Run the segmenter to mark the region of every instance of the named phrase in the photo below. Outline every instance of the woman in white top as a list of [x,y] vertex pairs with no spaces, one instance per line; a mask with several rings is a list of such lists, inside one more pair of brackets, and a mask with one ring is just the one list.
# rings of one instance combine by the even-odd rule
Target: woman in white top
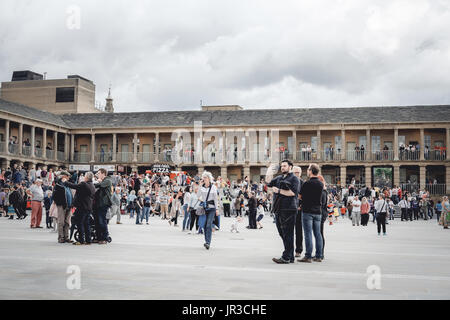
[[204,247],[209,251],[211,241],[212,231],[212,224],[215,216],[219,213],[218,209],[219,205],[218,200],[218,194],[216,186],[214,184],[213,178],[211,172],[205,171],[202,175],[201,186],[197,194],[198,198],[202,201],[206,203],[205,213],[206,223],[204,232],[205,240]]
[[184,216],[182,226],[182,231],[188,230],[190,223],[190,212],[187,210],[190,202],[191,196],[190,190],[190,186],[187,186],[184,191],[183,204],[183,210]]

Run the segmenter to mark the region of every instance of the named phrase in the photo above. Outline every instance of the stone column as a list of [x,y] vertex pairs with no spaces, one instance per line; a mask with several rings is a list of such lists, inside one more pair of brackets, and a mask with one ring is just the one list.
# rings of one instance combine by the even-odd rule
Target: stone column
[[446,128],[446,147],[445,145],[446,149],[446,160],[450,160],[450,128]]
[[341,129],[341,160],[346,160],[346,133],[345,129]]
[[393,164],[393,185],[399,187],[400,185],[400,166],[399,164],[395,164],[394,166]]
[[117,161],[117,152],[116,154],[117,146],[117,134],[115,133],[113,133],[112,150],[112,161],[115,162]]
[[54,131],[54,159],[57,160],[58,150],[57,145],[58,147],[58,132],[56,131]]
[[346,182],[347,168],[345,165],[341,165],[340,168],[340,175],[341,187],[345,187],[346,186]]
[[420,148],[420,161],[424,161],[425,160],[424,153],[425,144],[424,133],[424,128],[421,128],[420,131],[420,140],[419,144]]
[[371,160],[372,158],[372,151],[371,140],[371,136],[370,129],[366,129],[366,144],[365,148],[366,152],[366,160]]
[[319,130],[317,130],[317,152],[316,150],[317,156],[317,160],[321,160],[322,158],[322,154],[321,156],[322,150],[321,133],[321,131]]
[[447,164],[446,167],[446,194],[448,194],[450,190],[450,164]]
[[9,149],[10,131],[10,120],[5,120],[5,153],[8,154],[9,154]]
[[18,154],[21,155],[22,155],[23,151],[23,124],[21,123],[19,123],[18,134]]
[[137,157],[138,141],[138,134],[136,133],[134,133],[133,142],[133,162],[137,162]]
[[64,161],[69,161],[70,145],[70,140],[69,135],[68,133],[64,133]]
[[245,178],[246,176],[249,178],[249,182],[251,180],[250,173],[250,167],[248,166],[244,166],[243,169],[243,178]]
[[156,132],[155,137],[155,161],[158,162],[159,162],[159,132]]
[[95,144],[95,133],[91,133],[91,158],[90,162],[95,162],[95,149],[96,151]]
[[296,130],[293,130],[292,133],[292,159],[294,163],[297,159],[297,143]]
[[250,136],[249,131],[246,130],[245,133],[245,153],[244,158],[245,156],[244,162],[249,162],[250,158]]
[[70,148],[70,161],[74,161],[75,144],[75,134],[71,134],[70,145],[71,143]]
[[42,149],[41,147],[42,151],[42,157],[45,159],[47,159],[46,149],[47,145],[47,129],[45,128],[43,128],[43,132]]
[[426,181],[426,165],[420,165],[420,171],[419,186],[421,190],[423,190],[425,189]]
[[221,168],[221,172],[220,175],[223,180],[226,180],[227,178],[227,168],[226,166],[222,166]]
[[372,167],[370,166],[365,166],[365,185],[371,187],[372,185]]
[[394,150],[394,161],[398,161],[399,159],[399,150],[398,133],[398,128],[395,128],[394,131],[394,142],[393,146]]
[[31,126],[31,155],[30,153],[31,158],[34,158],[35,156],[35,128],[36,130],[35,126]]

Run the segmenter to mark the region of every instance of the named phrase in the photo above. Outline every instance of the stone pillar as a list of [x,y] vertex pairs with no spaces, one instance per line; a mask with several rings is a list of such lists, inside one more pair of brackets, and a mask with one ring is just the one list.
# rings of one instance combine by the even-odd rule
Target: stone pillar
[[90,162],[95,162],[95,149],[96,151],[95,144],[95,133],[91,133],[91,158]]
[[250,173],[250,167],[248,166],[244,166],[243,169],[243,180],[246,176],[249,178],[249,182],[251,180]]
[[346,171],[347,167],[345,165],[341,165],[340,168],[340,175],[341,187],[345,187],[346,185],[346,181],[347,169]]
[[366,160],[371,160],[372,158],[372,151],[371,140],[371,136],[370,129],[366,129],[366,144],[365,148],[366,152]]
[[117,161],[117,152],[116,154],[117,146],[117,135],[118,134],[114,133],[113,134],[112,140],[113,138],[112,145],[112,161],[115,162]]
[[347,157],[346,150],[346,133],[345,129],[341,129],[341,160],[346,160],[346,155]]
[[221,168],[220,175],[223,180],[226,180],[227,178],[227,168],[226,166],[222,166]]
[[446,160],[450,160],[450,148],[449,150],[450,144],[450,128],[446,128],[446,147],[445,145],[446,149]]
[[423,190],[425,189],[426,181],[426,165],[420,165],[420,171],[419,186],[421,190]]
[[9,154],[9,149],[10,131],[10,120],[5,120],[5,153],[8,154]]
[[420,131],[420,140],[419,144],[420,148],[420,161],[424,161],[425,160],[424,153],[425,144],[424,133],[424,128],[421,128]]
[[70,141],[71,139],[70,144],[70,161],[74,161],[75,144],[75,134],[71,134]]
[[322,150],[321,133],[321,131],[319,130],[317,130],[317,152],[316,150],[317,156],[317,160],[321,160],[322,158],[322,154],[321,156]]
[[66,132],[64,135],[64,141],[65,139],[64,146],[64,159],[65,161],[69,161],[70,147],[70,138],[68,133]]
[[58,148],[57,149],[58,143],[58,132],[56,131],[54,131],[54,159],[57,160]]
[[398,133],[398,128],[395,128],[394,131],[394,142],[393,146],[394,150],[394,161],[398,161],[399,159],[399,150]]
[[448,194],[450,190],[450,164],[449,164],[447,165],[446,166],[446,191],[447,189],[446,194]]
[[155,137],[155,161],[158,162],[159,162],[159,132],[156,132]]
[[393,185],[399,187],[400,185],[400,165],[396,164],[398,165],[393,165]]
[[19,123],[18,134],[18,154],[21,155],[22,155],[23,151],[23,124],[21,123]]
[[35,130],[36,130],[35,126],[31,126],[31,155],[30,153],[31,158],[34,158],[35,156]]
[[133,162],[137,162],[137,157],[138,141],[138,134],[136,133],[134,133],[133,142]]
[[249,162],[250,158],[250,136],[249,131],[245,131],[245,153],[244,158],[245,156],[244,162]]
[[42,147],[42,156],[45,160],[47,157],[46,151],[47,143],[47,129],[45,128],[43,128],[43,132]]
[[365,166],[365,185],[371,187],[372,185],[372,167],[370,166]]
[[294,163],[297,159],[297,141],[296,130],[293,130],[292,133],[292,159]]

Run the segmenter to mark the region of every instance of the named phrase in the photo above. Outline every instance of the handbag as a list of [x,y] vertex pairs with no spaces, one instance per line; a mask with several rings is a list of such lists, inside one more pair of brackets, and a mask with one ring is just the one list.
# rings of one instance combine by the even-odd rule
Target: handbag
[[207,203],[212,186],[213,185],[210,185],[207,196],[205,200],[200,202],[200,205],[196,212],[197,215],[202,216],[200,215],[205,215],[207,206]]

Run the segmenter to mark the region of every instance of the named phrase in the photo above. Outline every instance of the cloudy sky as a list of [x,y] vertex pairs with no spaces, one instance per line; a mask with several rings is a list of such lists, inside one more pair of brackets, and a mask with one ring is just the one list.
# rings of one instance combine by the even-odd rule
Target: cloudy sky
[[78,74],[94,81],[97,87],[96,99],[103,102],[111,82],[116,111],[141,111],[198,109],[202,99],[204,105],[238,104],[247,108],[327,107],[354,106],[435,104],[450,104],[450,0],[382,0],[376,1],[354,0],[291,0],[275,1],[253,0],[168,0],[92,1],[0,0],[0,81],[9,81],[13,70],[31,70],[41,73],[47,72],[47,79],[64,78],[70,74]]

